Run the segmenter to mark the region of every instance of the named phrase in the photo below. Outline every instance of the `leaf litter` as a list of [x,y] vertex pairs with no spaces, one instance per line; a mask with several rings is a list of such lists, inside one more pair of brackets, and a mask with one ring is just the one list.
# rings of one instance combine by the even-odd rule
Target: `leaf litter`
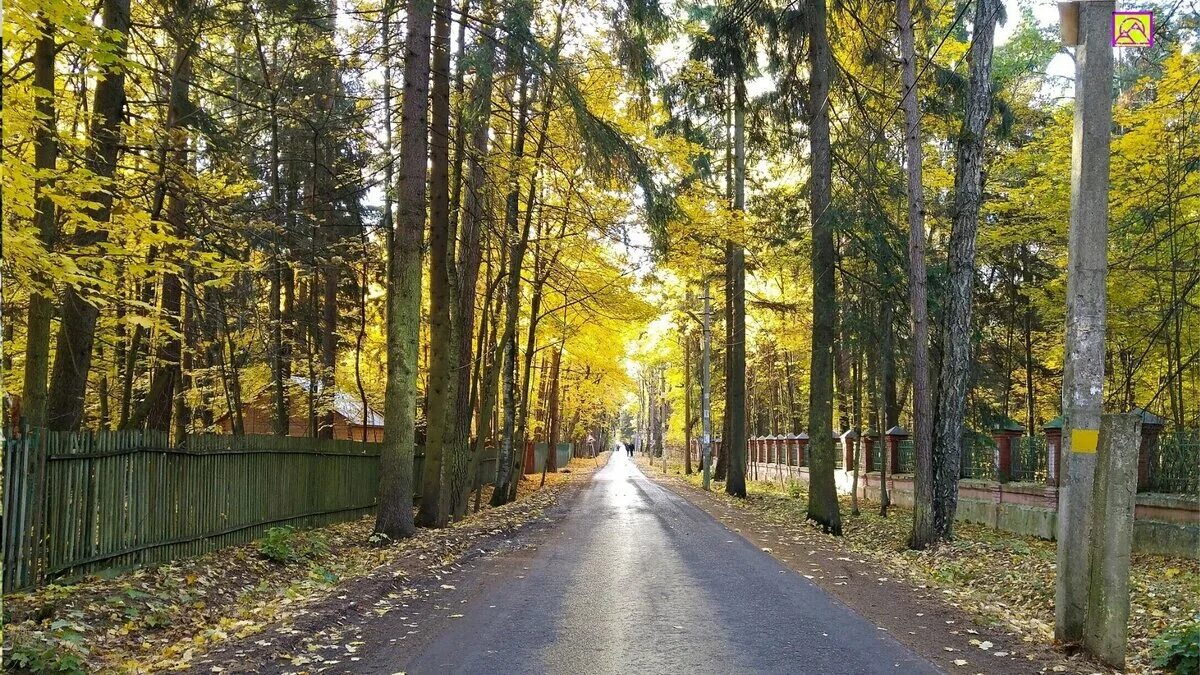
[[[528,524],[539,521],[568,486],[590,476],[591,460],[579,471],[546,475],[546,486],[539,488],[540,478],[520,481],[517,501],[498,508],[487,507],[489,487],[481,495],[482,510],[444,529],[419,529],[414,537],[385,547],[370,546],[373,516],[314,529],[327,543],[327,549],[309,560],[283,564],[269,560],[259,553],[256,542],[225,548],[205,555],[107,577],[90,576],[70,584],[53,584],[28,592],[4,596],[4,652],[11,655],[14,645],[31,644],[68,653],[79,665],[64,672],[136,673],[189,668],[216,646],[263,635],[252,646],[266,651],[275,648],[274,635],[289,635],[287,626],[315,602],[339,597],[349,607],[358,603],[336,594],[342,585],[408,560],[406,568],[386,571],[399,585],[412,583],[422,574],[436,579],[453,571],[455,561],[465,554],[482,551],[474,543],[490,536],[510,534]],[[415,590],[404,588],[385,599],[364,599],[376,616],[388,613]],[[324,661],[309,641],[305,653],[289,655],[294,666]],[[349,657],[362,643],[349,642],[341,652]],[[594,464],[603,465],[603,455]]]

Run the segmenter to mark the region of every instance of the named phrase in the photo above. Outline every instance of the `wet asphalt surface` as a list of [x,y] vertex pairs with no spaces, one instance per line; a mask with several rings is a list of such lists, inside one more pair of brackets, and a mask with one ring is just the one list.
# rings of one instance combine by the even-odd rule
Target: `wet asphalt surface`
[[353,670],[366,673],[936,673],[940,671],[869,622],[702,511],[646,478],[631,459],[620,453],[591,479],[539,547],[492,572],[480,571],[469,594],[429,639],[405,648],[361,651]]

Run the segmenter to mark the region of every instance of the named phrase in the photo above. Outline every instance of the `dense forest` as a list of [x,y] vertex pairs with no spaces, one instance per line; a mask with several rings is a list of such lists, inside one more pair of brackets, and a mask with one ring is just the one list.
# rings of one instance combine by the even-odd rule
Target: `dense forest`
[[[299,418],[308,437],[333,436],[337,392],[384,413],[384,451],[378,531],[394,538],[466,513],[469,470],[487,445],[500,453],[495,505],[514,498],[526,441],[640,439],[677,448],[700,435],[704,299],[711,305],[712,434],[724,440],[714,469],[730,493],[745,495],[746,436],[809,432],[814,481],[808,515],[833,532],[841,530],[833,484],[832,430],[905,427],[916,431],[918,471],[955,482],[961,437],[1011,421],[1036,431],[1060,412],[1072,129],[1070,87],[1049,66],[1068,58],[1056,32],[1031,10],[997,0],[679,3],[512,0],[290,0],[19,0],[5,7],[3,30],[3,375],[7,422],[14,428],[160,430],[171,434],[246,433],[250,403],[261,401],[275,435]],[[1162,1],[1154,48],[1118,52],[1110,199],[1106,396],[1108,409],[1151,409],[1179,429],[1200,426],[1200,8]],[[930,526],[947,537],[952,519],[935,509]],[[423,476],[411,475],[417,446],[425,456]],[[419,509],[408,509],[415,484],[422,486]]]

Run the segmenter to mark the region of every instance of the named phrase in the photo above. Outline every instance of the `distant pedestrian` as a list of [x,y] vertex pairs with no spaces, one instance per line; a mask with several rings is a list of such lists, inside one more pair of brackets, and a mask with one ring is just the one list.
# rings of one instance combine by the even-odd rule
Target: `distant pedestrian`
[[631,459],[634,455],[634,445],[630,442],[626,440],[625,447],[628,455]]

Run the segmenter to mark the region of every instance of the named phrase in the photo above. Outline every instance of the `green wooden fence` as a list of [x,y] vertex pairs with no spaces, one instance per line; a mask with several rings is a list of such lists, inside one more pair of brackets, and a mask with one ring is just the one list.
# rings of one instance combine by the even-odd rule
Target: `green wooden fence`
[[[140,431],[71,433],[34,430],[4,444],[3,591],[30,588],[52,579],[126,567],[165,562],[256,539],[272,526],[314,527],[361,517],[374,509],[378,487],[380,444],[343,440],[263,436],[204,435],[187,437],[181,445],[171,447],[165,433]],[[495,457],[483,458],[478,476],[491,483],[495,473]],[[413,474],[420,477],[424,456],[418,449]]]

